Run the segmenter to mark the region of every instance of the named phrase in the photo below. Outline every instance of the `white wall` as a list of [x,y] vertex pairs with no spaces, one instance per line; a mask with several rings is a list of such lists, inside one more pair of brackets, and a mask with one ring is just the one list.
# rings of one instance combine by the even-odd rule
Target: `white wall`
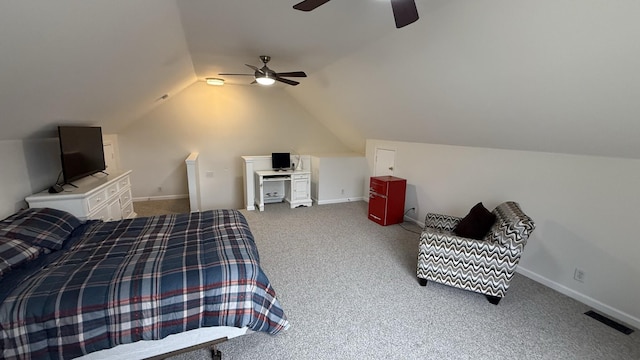
[[348,150],[341,142],[294,101],[281,87],[241,86],[226,85],[221,87],[209,86],[202,82],[197,82],[175,96],[119,133],[120,155],[122,167],[133,170],[132,185],[134,198],[142,198],[183,195],[187,193],[185,158],[192,152],[199,152],[200,178],[202,209],[221,208],[241,208],[243,204],[242,165],[241,155],[269,155],[273,152],[307,153],[344,152]]
[[23,198],[33,193],[41,191],[54,184],[60,170],[59,144],[57,138],[49,138],[45,139],[33,139],[0,141],[0,197],[0,219],[28,206]]
[[[417,219],[422,225],[427,212],[433,212],[464,216],[473,205],[481,201],[491,210],[502,201],[513,200],[519,203],[525,212],[535,221],[537,226],[528,243],[518,271],[635,327],[640,327],[640,263],[637,258],[640,251],[637,225],[640,206],[640,193],[637,187],[640,182],[640,160],[492,149],[376,140],[367,140],[366,153],[369,169],[373,169],[373,155],[377,146],[396,149],[395,176],[406,178],[408,183],[407,204],[418,204]],[[576,266],[587,272],[584,284],[572,279]]]
[[175,0],[150,0],[118,1],[63,1],[54,3],[46,1],[0,1],[0,43],[3,49],[0,61],[0,121],[3,127],[0,140],[24,139],[44,130],[55,130],[54,126],[63,121],[81,125],[100,125],[109,133],[115,132],[157,105],[156,99],[167,93],[172,94],[184,88],[196,80],[177,5]]
[[28,173],[24,157],[22,145],[22,141],[16,140],[10,141],[0,141],[0,166],[2,170],[0,173],[0,184],[3,184],[0,188],[0,218],[4,218],[23,207],[25,207],[24,198],[31,193],[30,186],[28,179]]
[[640,53],[636,34],[640,33],[640,2],[635,0],[540,0],[530,1],[490,0],[470,1],[427,0],[417,2],[420,20],[379,39],[354,48],[350,54],[318,71],[309,74],[302,89],[291,93],[312,113],[355,151],[363,151],[365,138],[538,151],[640,158],[640,143],[637,139],[640,123],[637,119],[640,112],[640,72],[636,63]]
[[365,194],[361,185],[367,176],[366,163],[364,156],[356,154],[346,154],[342,155],[312,156],[311,161],[312,178],[311,189],[312,198],[319,205],[352,201],[359,201],[364,199]]

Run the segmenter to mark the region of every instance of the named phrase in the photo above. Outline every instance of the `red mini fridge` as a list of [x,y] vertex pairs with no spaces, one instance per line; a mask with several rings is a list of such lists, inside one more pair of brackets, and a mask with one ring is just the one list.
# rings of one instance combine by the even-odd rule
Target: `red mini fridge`
[[373,221],[383,226],[395,224],[403,222],[406,185],[406,180],[401,178],[390,176],[370,177],[369,200],[369,205],[368,218]]

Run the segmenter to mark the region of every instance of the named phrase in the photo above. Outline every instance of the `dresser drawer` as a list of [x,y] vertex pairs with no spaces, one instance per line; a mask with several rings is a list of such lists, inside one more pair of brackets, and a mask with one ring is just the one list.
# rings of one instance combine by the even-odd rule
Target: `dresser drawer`
[[99,191],[92,195],[87,198],[87,203],[89,212],[91,212],[106,203],[108,198],[106,190],[101,190],[103,191]]
[[122,217],[123,219],[130,218],[132,215],[134,210],[133,207],[133,203],[129,203],[122,208]]
[[122,205],[126,204],[131,201],[131,193],[130,188],[120,195],[120,202]]
[[117,183],[114,183],[107,187],[106,192],[107,196],[110,198],[116,195],[119,189],[119,187]]
[[118,181],[118,183],[119,189],[123,189],[123,188],[131,186],[130,185],[130,180],[129,176],[126,176],[124,177]]
[[89,219],[95,220],[110,221],[111,219],[110,213],[109,211],[109,207],[105,206],[105,207],[94,213],[89,215]]

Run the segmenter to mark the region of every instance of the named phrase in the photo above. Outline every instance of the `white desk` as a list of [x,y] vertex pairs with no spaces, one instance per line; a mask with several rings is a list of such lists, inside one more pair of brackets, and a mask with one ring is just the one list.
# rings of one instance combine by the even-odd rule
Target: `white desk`
[[269,203],[285,201],[289,203],[291,208],[303,206],[312,206],[312,201],[310,195],[310,171],[306,170],[294,171],[285,171],[259,170],[255,172],[255,204],[260,211],[264,211],[264,204]]

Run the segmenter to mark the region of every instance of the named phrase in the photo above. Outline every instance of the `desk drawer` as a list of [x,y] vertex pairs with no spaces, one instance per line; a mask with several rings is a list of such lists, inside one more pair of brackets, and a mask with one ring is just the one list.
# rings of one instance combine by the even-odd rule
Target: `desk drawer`
[[295,174],[291,175],[291,180],[309,179],[309,175],[307,174]]

